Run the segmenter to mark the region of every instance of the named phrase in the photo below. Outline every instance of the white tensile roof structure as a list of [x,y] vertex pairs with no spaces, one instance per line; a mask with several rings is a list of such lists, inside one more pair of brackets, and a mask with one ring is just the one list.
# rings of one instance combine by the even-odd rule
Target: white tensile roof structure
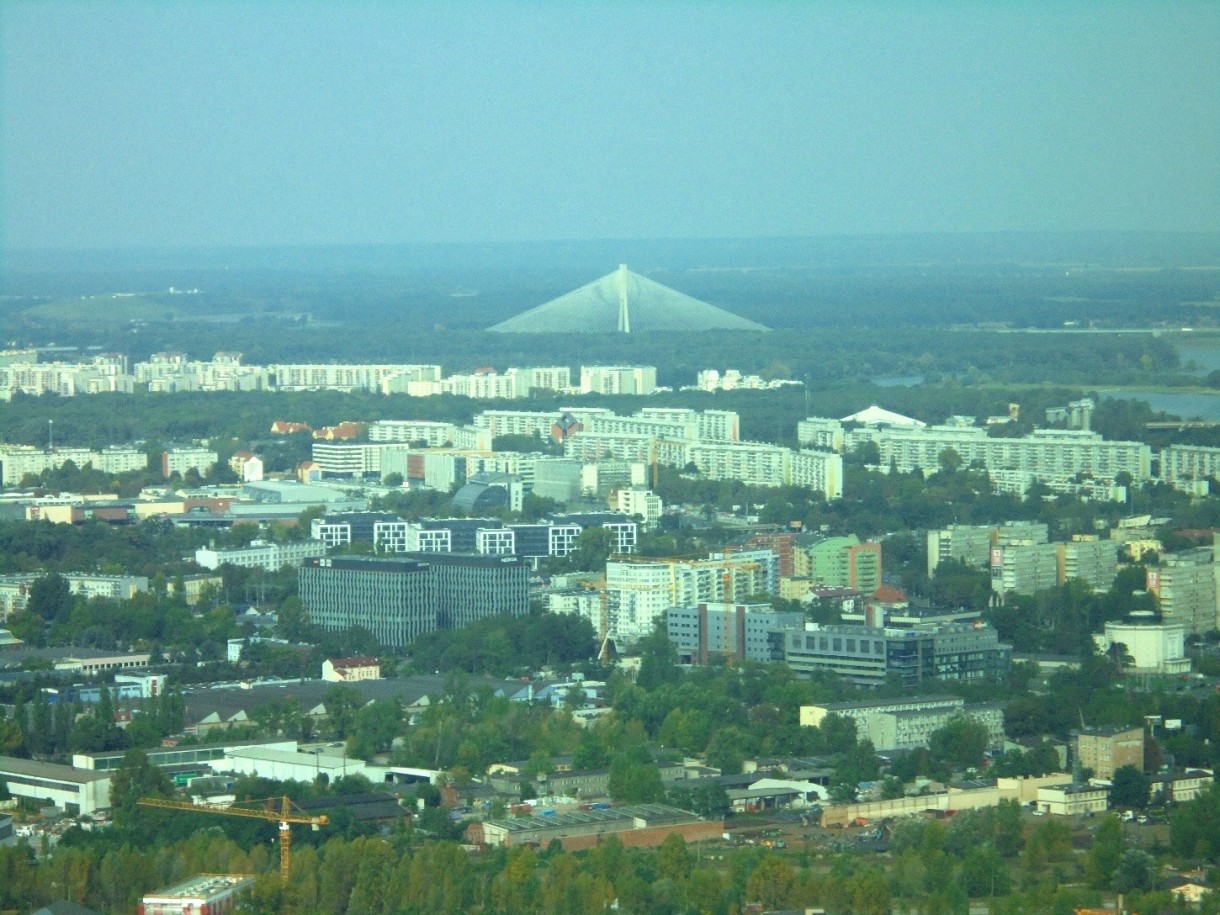
[[915,419],[898,414],[875,405],[871,405],[865,409],[841,419],[840,422],[852,422],[864,425],[884,425],[914,427],[923,427],[927,424]]
[[500,333],[624,333],[654,331],[696,331],[716,329],[766,331],[766,327],[684,294],[629,270],[621,264],[618,270],[580,288],[490,327],[488,331]]

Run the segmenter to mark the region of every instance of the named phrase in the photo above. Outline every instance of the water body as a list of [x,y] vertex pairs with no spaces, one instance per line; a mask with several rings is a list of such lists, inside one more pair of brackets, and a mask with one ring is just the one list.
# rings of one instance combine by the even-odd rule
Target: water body
[[1220,394],[1182,393],[1169,393],[1141,390],[1127,390],[1105,395],[1112,399],[1128,399],[1145,401],[1155,410],[1175,415],[1185,420],[1220,421]]
[[1204,376],[1215,370],[1220,370],[1220,347],[1208,346],[1187,346],[1177,345],[1176,348],[1178,352],[1183,366],[1193,361],[1198,367],[1186,373],[1195,375]]
[[914,387],[923,384],[925,380],[925,376],[921,374],[919,375],[895,376],[875,378],[871,379],[872,384],[882,387]]

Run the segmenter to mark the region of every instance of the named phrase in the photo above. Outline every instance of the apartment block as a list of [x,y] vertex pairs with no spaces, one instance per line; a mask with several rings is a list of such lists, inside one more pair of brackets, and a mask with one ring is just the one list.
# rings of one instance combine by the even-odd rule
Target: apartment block
[[455,433],[455,424],[436,421],[418,420],[380,420],[370,424],[368,430],[369,441],[373,443],[397,443],[420,444],[432,448],[444,447],[452,443]]
[[171,449],[163,452],[161,464],[162,474],[167,479],[175,473],[182,475],[192,469],[201,475],[205,474],[214,465],[218,462],[219,456],[214,450],[198,447],[184,447]]
[[794,552],[794,573],[796,577],[809,579],[814,586],[833,588],[844,588],[870,595],[882,585],[882,548],[880,543],[861,543],[855,534],[837,537],[821,538],[808,543],[799,541]]
[[584,393],[645,395],[652,394],[656,388],[656,368],[652,366],[582,366],[580,370],[580,393]]
[[28,474],[36,476],[47,470],[56,470],[71,460],[79,469],[89,465],[94,469],[111,474],[118,474],[147,469],[149,457],[143,451],[125,447],[112,447],[95,451],[82,448],[56,448],[44,449],[26,445],[1,445],[0,450],[0,483],[5,486],[15,486]]
[[910,750],[926,747],[933,732],[942,728],[956,716],[965,716],[984,726],[988,733],[988,746],[994,748],[1003,746],[1004,738],[1002,706],[995,704],[966,705],[962,698],[951,696],[921,696],[906,700],[882,700],[837,703],[800,707],[800,726],[821,726],[829,714],[854,719],[858,739],[871,741],[877,750]]
[[1202,635],[1220,627],[1220,598],[1217,581],[1220,576],[1220,564],[1214,562],[1214,548],[1201,548],[1164,556],[1160,566],[1148,569],[1146,575],[1146,589],[1156,596],[1164,622],[1182,626],[1188,634]]
[[728,559],[689,560],[612,560],[606,564],[606,604],[609,634],[620,646],[634,643],[651,632],[670,607],[736,602],[751,594],[768,593],[766,583],[772,571],[756,561],[734,555]]
[[1144,772],[1144,760],[1145,740],[1143,728],[1108,727],[1082,730],[1076,737],[1076,751],[1081,767],[1092,770],[1093,777],[1107,780],[1112,779],[1115,771],[1125,765],[1132,765],[1140,772]]
[[962,561],[971,566],[982,567],[988,564],[991,550],[1006,543],[1016,541],[1026,541],[1034,543],[1046,543],[1048,539],[1048,526],[1041,522],[1012,521],[999,526],[989,525],[976,526],[966,525],[953,525],[941,530],[931,530],[927,534],[928,574],[930,578],[939,564],[946,561]]

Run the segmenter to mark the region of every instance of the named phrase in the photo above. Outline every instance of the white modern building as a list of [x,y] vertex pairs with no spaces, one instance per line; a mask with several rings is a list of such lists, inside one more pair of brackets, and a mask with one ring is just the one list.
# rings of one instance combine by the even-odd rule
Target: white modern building
[[304,559],[326,556],[326,545],[319,541],[313,540],[279,543],[256,539],[248,547],[216,549],[211,547],[196,549],[195,560],[201,567],[214,570],[225,564],[241,567],[258,568],[268,571],[277,571],[285,565],[297,565]]
[[1114,645],[1121,644],[1125,654],[1133,660],[1134,668],[1123,668],[1127,673],[1147,673],[1176,674],[1188,672],[1190,668],[1190,660],[1185,654],[1185,627],[1180,624],[1159,622],[1151,619],[1143,621],[1133,620],[1124,622],[1112,621],[1105,624],[1103,634],[1093,636],[1098,648],[1103,654],[1109,652]]

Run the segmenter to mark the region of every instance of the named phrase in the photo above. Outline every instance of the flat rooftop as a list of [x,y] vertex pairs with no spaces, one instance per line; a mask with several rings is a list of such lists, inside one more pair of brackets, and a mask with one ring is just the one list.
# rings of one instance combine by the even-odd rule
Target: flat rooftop
[[637,818],[645,821],[648,827],[676,823],[696,822],[701,819],[697,814],[664,805],[654,804],[645,804],[600,810],[589,810],[571,811],[549,815],[534,815],[493,820],[488,822],[514,833],[533,832],[543,829],[558,829],[599,824],[624,824]]
[[0,778],[7,774],[84,784],[111,779],[114,773],[81,769],[64,765],[10,757],[0,757]]
[[205,875],[193,877],[165,889],[146,894],[145,898],[193,899],[198,898],[207,898],[247,884],[252,886],[255,879],[252,875]]

